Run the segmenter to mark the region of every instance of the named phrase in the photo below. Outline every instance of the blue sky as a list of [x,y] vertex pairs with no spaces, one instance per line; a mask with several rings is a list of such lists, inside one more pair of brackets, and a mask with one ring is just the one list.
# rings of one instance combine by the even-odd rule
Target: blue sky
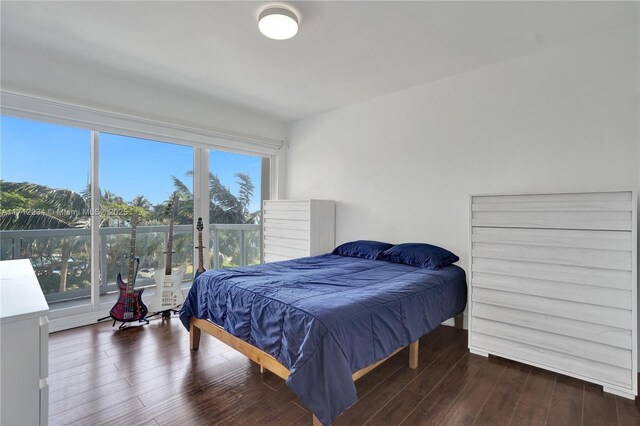
[[[2,116],[0,134],[0,178],[9,181],[27,181],[57,188],[66,188],[81,192],[89,182],[90,172],[90,131],[86,130]],[[179,177],[192,191],[193,185],[192,178],[185,176],[186,171],[193,169],[193,149],[190,147],[102,133],[100,137],[100,190],[108,190],[129,201],[138,195],[143,195],[154,204],[164,201],[173,191],[172,175]],[[234,173],[247,172],[256,186],[250,210],[254,211],[260,209],[261,158],[218,151],[210,151],[210,170],[219,177],[223,185],[228,186],[235,195],[239,192]]]

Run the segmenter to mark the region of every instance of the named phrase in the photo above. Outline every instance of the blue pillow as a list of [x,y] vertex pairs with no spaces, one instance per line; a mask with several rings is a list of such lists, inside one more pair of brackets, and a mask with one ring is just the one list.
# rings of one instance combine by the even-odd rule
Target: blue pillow
[[380,253],[376,259],[382,260],[410,265],[417,267],[426,269],[437,270],[445,266],[449,265],[458,261],[459,257],[445,249],[433,245],[421,243],[407,243],[394,246]]
[[392,244],[375,241],[359,240],[342,244],[334,249],[332,253],[333,254],[352,257],[358,257],[368,259],[375,260],[378,255],[385,250],[394,246]]

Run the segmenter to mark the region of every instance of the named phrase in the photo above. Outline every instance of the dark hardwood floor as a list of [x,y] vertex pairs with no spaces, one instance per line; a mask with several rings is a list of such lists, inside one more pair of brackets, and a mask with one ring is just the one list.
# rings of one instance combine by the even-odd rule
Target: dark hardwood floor
[[[311,415],[280,378],[270,373],[260,374],[258,366],[210,336],[203,334],[200,349],[192,354],[188,346],[188,334],[176,317],[168,321],[154,320],[150,325],[119,330],[106,323],[50,334],[50,424],[115,425],[190,425],[213,424],[236,425],[311,425]],[[427,425],[640,425],[640,403],[603,393],[601,387],[496,357],[483,358],[467,352],[467,331],[441,326],[422,339],[419,366],[415,371],[408,368],[408,351],[404,350],[356,382],[359,400],[336,420],[335,425]]]

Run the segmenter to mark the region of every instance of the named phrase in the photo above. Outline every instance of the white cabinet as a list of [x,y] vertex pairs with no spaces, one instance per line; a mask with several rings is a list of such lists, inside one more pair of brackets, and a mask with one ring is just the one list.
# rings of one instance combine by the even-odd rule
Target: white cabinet
[[0,425],[46,425],[48,421],[48,323],[47,314],[49,309],[29,260],[10,260],[0,262],[0,335],[2,352],[0,361],[1,401]]
[[328,200],[264,200],[263,205],[263,249],[265,262],[277,261],[316,255],[331,252],[335,247],[335,202]]
[[637,231],[636,194],[632,191],[590,193],[471,196],[470,326],[469,345],[471,352],[482,355],[493,354],[551,370],[602,385],[605,391],[630,398],[637,396]]

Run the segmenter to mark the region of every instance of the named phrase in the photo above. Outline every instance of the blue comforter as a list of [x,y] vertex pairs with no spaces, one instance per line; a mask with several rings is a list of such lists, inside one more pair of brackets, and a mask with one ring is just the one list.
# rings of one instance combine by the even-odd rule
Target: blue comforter
[[188,330],[190,317],[210,320],[231,333],[270,354],[291,371],[286,383],[324,424],[328,424],[357,400],[356,390],[350,374],[388,356],[397,348],[408,344],[464,310],[467,298],[465,272],[454,264],[436,271],[388,262],[326,254],[317,256],[240,268],[208,271],[196,279],[180,312],[180,319]]

